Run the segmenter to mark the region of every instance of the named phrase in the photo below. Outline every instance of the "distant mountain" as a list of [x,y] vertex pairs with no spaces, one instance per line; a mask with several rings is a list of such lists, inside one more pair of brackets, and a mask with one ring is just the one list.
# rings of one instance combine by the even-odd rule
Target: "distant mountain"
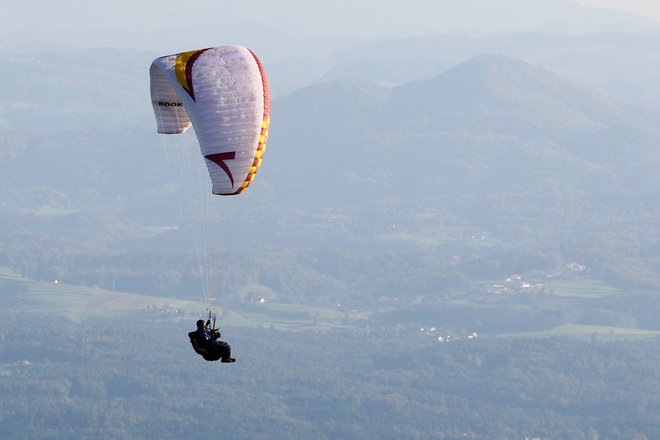
[[[538,155],[544,151],[561,159],[596,167],[601,171],[620,168],[622,154],[636,163],[657,160],[654,141],[660,137],[654,116],[628,107],[601,93],[577,84],[541,68],[507,57],[482,54],[433,78],[391,88],[354,81],[342,81],[311,87],[276,102],[285,114],[298,116],[281,122],[282,136],[303,139],[305,155],[298,151],[291,157],[283,156],[293,148],[286,147],[275,160],[283,164],[297,164],[296,168],[313,169],[312,163],[316,157],[334,156],[334,179],[326,175],[326,180],[338,182],[340,172],[365,176],[382,169],[385,160],[390,174],[402,167],[413,173],[406,179],[409,185],[419,187],[411,179],[419,178],[412,171],[416,165],[430,174],[429,162],[441,167],[458,160],[492,170],[495,158],[508,151],[521,150],[521,156]],[[531,157],[521,167],[536,169],[539,164]],[[412,165],[420,150],[426,154],[421,164]],[[457,144],[467,144],[464,148],[455,149]],[[543,161],[544,166],[552,166],[552,162]]]
[[425,131],[452,131],[461,130],[529,136],[559,136],[573,132],[602,128],[609,118],[615,117],[620,107],[611,98],[566,80],[544,69],[507,57],[492,55],[483,55],[471,59],[430,80],[422,80],[394,88],[392,94],[385,107],[385,126],[404,128],[412,125],[418,128],[426,121]]
[[[393,84],[404,84],[424,78],[431,78],[469,59],[484,53],[497,53],[543,67],[581,84],[604,91],[626,102],[637,103],[660,109],[660,78],[652,73],[660,70],[660,41],[652,35],[604,33],[573,35],[530,32],[477,36],[457,35],[443,33],[412,38],[380,40],[359,45],[335,53],[327,60],[323,60],[325,73],[320,80],[327,81],[342,79],[360,79]],[[316,72],[314,63],[309,70]]]
[[336,81],[307,88],[278,101],[274,105],[283,117],[273,129],[273,151],[263,175],[276,190],[273,196],[284,206],[352,213],[341,225],[351,224],[362,240],[411,240],[430,244],[452,237],[451,229],[488,231],[486,235],[511,243],[527,243],[537,248],[574,240],[590,240],[601,234],[619,235],[622,225],[643,235],[660,216],[660,149],[660,121],[656,115],[626,105],[598,91],[580,85],[544,69],[508,57],[481,54],[433,78],[394,87],[352,80]]

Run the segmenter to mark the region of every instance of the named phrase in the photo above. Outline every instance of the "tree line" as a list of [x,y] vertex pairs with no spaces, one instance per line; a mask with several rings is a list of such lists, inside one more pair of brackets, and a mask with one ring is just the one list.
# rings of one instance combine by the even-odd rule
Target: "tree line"
[[[190,349],[186,334],[194,325],[194,317],[185,320],[159,319],[145,312],[116,320],[100,319],[77,324],[51,316],[4,316],[0,324],[0,434],[5,438],[190,438],[200,436],[260,439],[289,438],[380,438],[503,439],[527,437],[589,439],[656,438],[660,435],[657,411],[660,401],[660,373],[657,368],[660,355],[657,340],[605,342],[559,338],[483,338],[439,344],[435,338],[370,330],[340,330],[325,332],[287,332],[270,329],[222,329],[238,360],[231,367],[203,361]],[[25,337],[25,323],[32,324],[30,338]]]

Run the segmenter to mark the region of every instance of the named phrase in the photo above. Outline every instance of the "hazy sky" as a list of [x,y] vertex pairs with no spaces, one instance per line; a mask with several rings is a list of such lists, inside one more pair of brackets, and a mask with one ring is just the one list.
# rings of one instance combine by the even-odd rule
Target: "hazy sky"
[[[660,34],[660,0],[460,0],[407,0],[403,2],[384,2],[377,0],[335,0],[331,2],[309,2],[305,0],[243,0],[236,2],[213,0],[192,0],[186,3],[186,13],[182,13],[180,0],[114,0],[110,2],[92,2],[80,0],[60,0],[53,2],[38,0],[0,0],[0,48],[31,41],[41,44],[62,44],[72,47],[118,47],[136,49],[148,49],[160,52],[214,44],[218,42],[243,44],[268,53],[279,49],[287,56],[306,43],[315,53],[323,49],[319,44],[349,45],[368,39],[389,39],[443,33],[455,33],[481,35],[502,32],[596,33],[611,32]],[[631,13],[656,20],[640,19]],[[611,9],[596,9],[597,5]]]
[[656,20],[660,20],[660,0],[576,0],[577,2],[587,6],[596,6],[612,8],[625,10],[639,14]]

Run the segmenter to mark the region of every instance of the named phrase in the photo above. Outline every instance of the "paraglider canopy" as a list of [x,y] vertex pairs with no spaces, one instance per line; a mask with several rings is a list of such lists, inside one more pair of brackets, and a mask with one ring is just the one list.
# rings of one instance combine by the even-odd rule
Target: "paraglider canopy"
[[266,146],[270,121],[270,103],[268,82],[261,62],[249,49],[239,46],[223,46],[189,51],[161,57],[153,61],[150,70],[152,104],[156,118],[158,132],[164,134],[180,134],[193,126],[212,181],[212,193],[220,195],[238,195],[249,186],[261,164]]

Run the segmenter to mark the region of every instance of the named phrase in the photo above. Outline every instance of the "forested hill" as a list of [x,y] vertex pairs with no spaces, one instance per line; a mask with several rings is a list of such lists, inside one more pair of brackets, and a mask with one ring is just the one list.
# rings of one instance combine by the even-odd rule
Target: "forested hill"
[[[267,160],[256,182],[255,201],[266,228],[278,228],[301,211],[285,211],[283,207],[344,210],[358,207],[366,216],[383,218],[384,209],[413,214],[435,209],[465,227],[484,228],[483,218],[492,226],[517,218],[519,222],[497,235],[531,228],[535,222],[558,224],[571,236],[577,211],[590,229],[603,218],[622,215],[626,221],[657,215],[651,200],[657,200],[658,128],[656,115],[624,105],[609,96],[517,59],[496,55],[480,55],[433,77],[393,87],[360,80],[339,80],[308,87],[274,101],[273,125]],[[146,75],[138,62],[147,64],[152,54],[108,50],[52,54],[15,56],[4,61],[9,94],[2,99],[15,110],[0,115],[5,121],[2,180],[10,192],[4,214],[39,231],[39,216],[24,214],[54,208],[59,212],[99,217],[98,209],[104,210],[99,231],[133,229],[132,235],[141,236],[140,226],[169,225],[180,220],[167,213],[190,197],[181,193],[181,173],[198,173],[194,168],[183,171],[176,162],[182,160],[200,165],[191,136],[165,140],[155,134],[146,91]],[[67,227],[51,217],[48,228]],[[365,224],[357,217],[348,216],[350,223]],[[197,186],[201,194],[209,189],[203,182]]]
[[224,332],[238,361],[230,365],[206,362],[193,353],[185,335],[194,322],[165,320],[143,314],[127,319],[93,319],[78,325],[49,316],[41,319],[27,342],[21,330],[27,316],[9,317],[0,321],[0,392],[0,434],[5,438],[83,438],[110,439],[222,437],[237,439],[376,439],[411,438],[466,439],[650,439],[660,436],[657,408],[660,403],[660,350],[656,340],[607,342],[595,337],[591,340],[516,338],[473,339],[442,343],[429,335],[379,331],[285,332],[269,329],[230,329]]
[[385,121],[387,126],[400,129],[412,126],[419,130],[440,132],[453,131],[465,131],[518,136],[526,138],[564,138],[579,133],[604,127],[609,122],[623,119],[624,113],[614,99],[568,80],[549,71],[509,57],[485,54],[471,59],[431,79],[412,82],[395,88],[384,110],[389,117]]
[[[484,54],[467,60],[431,78],[394,86],[360,80],[341,79],[304,88],[273,102],[273,123],[266,159],[252,190],[236,200],[222,199],[210,205],[214,210],[205,218],[197,201],[210,192],[192,132],[178,137],[156,136],[148,98],[146,69],[152,54],[110,50],[16,55],[3,60],[5,80],[12,92],[2,98],[16,111],[0,113],[8,128],[4,131],[0,181],[8,190],[0,208],[5,227],[5,264],[35,274],[52,263],[25,261],[39,259],[30,247],[74,254],[191,249],[190,229],[220,220],[232,234],[206,236],[223,243],[215,249],[251,247],[338,249],[363,252],[418,250],[421,242],[425,252],[472,262],[499,260],[497,256],[532,249],[559,263],[576,259],[620,284],[655,285],[653,239],[660,197],[657,147],[660,138],[656,115],[620,103],[616,99],[537,66],[510,57]],[[634,251],[621,253],[616,248],[625,241]],[[73,91],[85,90],[84,100]]]
[[[310,206],[357,206],[379,209],[385,204],[392,204],[419,212],[433,208],[474,226],[473,211],[492,225],[517,219],[509,232],[560,222],[563,231],[574,233],[576,208],[584,224],[599,223],[614,213],[630,218],[657,214],[654,207],[643,202],[657,196],[659,188],[656,171],[660,158],[656,146],[660,135],[656,115],[623,105],[611,97],[563,78],[548,71],[508,57],[485,55],[471,59],[433,78],[394,87],[344,80],[311,87],[276,102],[281,112],[298,116],[282,121],[273,139],[292,140],[281,143],[265,176],[276,180],[284,204],[303,200]],[[630,203],[651,211],[631,215]],[[286,174],[289,169],[297,170],[293,176]]]

